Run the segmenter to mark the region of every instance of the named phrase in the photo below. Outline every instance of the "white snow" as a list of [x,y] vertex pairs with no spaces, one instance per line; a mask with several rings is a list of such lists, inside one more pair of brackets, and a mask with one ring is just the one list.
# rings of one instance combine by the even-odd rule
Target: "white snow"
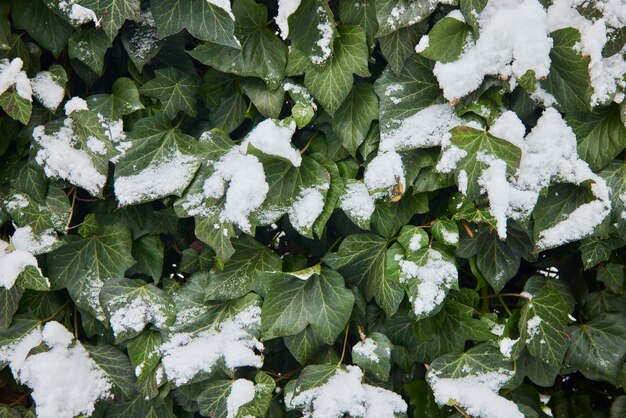
[[[39,269],[37,260],[30,250],[36,250],[41,248],[30,248],[36,245],[28,234],[28,230],[24,229],[20,230],[18,228],[17,242],[13,242],[9,243],[0,239],[0,286],[11,290],[20,274],[25,270],[27,266],[33,266],[41,275],[41,270]],[[47,238],[41,238],[46,241],[43,245],[49,242]]]
[[394,418],[396,414],[406,412],[407,405],[399,395],[387,390],[362,383],[363,377],[362,371],[359,367],[348,365],[345,370],[338,368],[334,375],[322,385],[303,391],[296,390],[285,394],[285,404],[288,410],[298,409],[302,411],[305,418],[332,418],[341,417],[346,414],[350,416],[368,418]]
[[63,0],[58,3],[58,7],[61,12],[65,13],[71,22],[76,26],[90,22],[94,22],[97,28],[100,26],[100,22],[97,16],[94,11],[79,4],[77,4],[77,0]]
[[412,251],[417,251],[423,247],[427,243],[426,239],[423,234],[419,233],[416,233],[410,238],[409,243],[409,250]]
[[519,339],[511,339],[507,337],[505,337],[500,341],[499,345],[499,349],[502,355],[507,358],[511,358],[511,354],[514,347],[517,343],[518,343]]
[[413,261],[405,260],[399,260],[401,268],[400,279],[401,283],[413,282],[416,278],[417,282],[415,295],[410,297],[414,313],[418,316],[431,312],[437,306],[442,303],[446,295],[447,291],[458,280],[458,272],[454,263],[445,259],[439,251],[432,249],[428,249],[425,256],[426,260],[420,265]]
[[255,393],[255,386],[253,382],[245,379],[237,379],[232,383],[230,392],[227,398],[227,418],[236,418],[240,408],[254,399]]
[[457,146],[451,145],[443,150],[435,167],[435,171],[442,173],[449,173],[453,171],[456,167],[459,161],[467,156],[467,152]]
[[339,203],[340,208],[350,216],[361,221],[369,221],[375,209],[375,204],[374,199],[370,195],[366,186],[361,182],[354,181],[346,183],[346,193],[341,196]]
[[262,367],[262,357],[255,353],[255,349],[261,351],[264,345],[256,338],[260,325],[260,307],[253,305],[235,315],[208,329],[197,332],[175,332],[170,334],[168,340],[161,346],[162,362],[168,379],[177,385],[182,385],[187,383],[200,373],[212,371],[221,360],[228,369],[247,366]]
[[[296,229],[306,229],[311,228],[317,218],[319,217],[323,210],[324,206],[324,197],[320,190],[325,188],[321,187],[310,187],[301,191],[298,197],[288,211],[290,221]],[[325,187],[328,188],[328,184],[324,184]]]
[[39,126],[33,129],[33,138],[40,148],[36,155],[36,160],[43,168],[48,177],[64,179],[75,185],[83,188],[93,195],[98,194],[102,189],[106,181],[106,176],[100,173],[96,168],[85,151],[75,148],[78,138],[74,130],[72,118],[66,118],[62,127],[57,132],[46,133],[44,126]]
[[368,190],[375,197],[381,197],[385,195],[391,195],[393,187],[397,184],[405,185],[405,179],[403,163],[399,154],[393,151],[380,153],[366,166],[364,177],[364,182]]
[[296,129],[296,123],[291,120],[288,124],[272,119],[265,119],[252,130],[241,144],[241,149],[246,153],[249,144],[266,154],[281,157],[290,161],[296,167],[300,166],[302,159],[300,152],[291,145],[291,139]]
[[35,255],[46,253],[59,241],[53,229],[46,229],[35,236],[31,226],[27,225],[23,227],[16,228],[11,238],[11,242],[15,249],[25,251]]
[[429,45],[430,40],[429,39],[429,35],[425,33],[420,39],[418,43],[415,47],[415,51],[416,53],[420,53],[427,49]]
[[183,154],[177,150],[173,150],[169,155],[164,157],[161,161],[153,164],[135,174],[128,176],[122,176],[117,178],[114,183],[115,194],[121,206],[137,203],[147,198],[152,200],[158,197],[174,194],[183,189],[190,183],[197,169],[198,165],[195,156]]
[[[386,129],[381,130],[380,152],[408,150],[412,149],[439,146],[443,147],[448,145],[451,137],[449,130],[454,127],[463,124],[463,121],[454,113],[454,109],[448,103],[432,105],[419,111],[413,115],[404,119],[399,122],[392,120],[385,125]],[[389,91],[389,97],[402,96],[402,90]],[[391,128],[396,124],[397,128]]]
[[526,131],[525,126],[514,111],[507,110],[495,120],[489,129],[489,133],[499,138],[507,140],[521,149],[525,149],[524,138]]
[[[214,164],[215,172],[205,182],[203,186],[204,196],[218,199],[225,194],[226,200],[220,218],[224,221],[230,221],[236,223],[243,231],[250,231],[251,225],[248,218],[251,213],[260,207],[266,198],[269,187],[265,179],[264,167],[254,155],[244,155],[239,147],[235,147]],[[226,192],[226,184],[229,184]]]
[[83,99],[77,96],[75,96],[66,102],[65,106],[64,104],[65,113],[68,117],[72,113],[77,111],[88,110],[88,106],[87,102]]
[[[72,334],[58,322],[48,322],[42,330],[38,328],[22,339],[9,359],[15,378],[32,389],[31,395],[35,401],[37,416],[41,418],[72,418],[78,415],[92,415],[96,402],[112,398],[112,382],[89,356],[87,352],[78,341],[74,342]],[[51,350],[26,357],[27,353],[43,341]]]
[[549,53],[552,46],[552,39],[548,36],[549,30],[546,11],[538,0],[502,0],[498,1],[490,1],[478,17],[478,23],[480,27],[480,36],[475,44],[466,48],[458,60],[450,63],[437,62],[433,70],[446,98],[451,101],[459,99],[478,88],[486,75],[492,75],[515,79],[520,77],[529,70],[534,70],[538,79],[548,76],[550,65]]
[[314,55],[310,57],[312,63],[317,64],[322,64],[331,57],[332,53],[331,46],[333,39],[333,24],[330,20],[324,8],[321,5],[317,10],[317,14],[321,21],[317,26],[320,38],[316,41],[316,45],[321,49],[321,55]]
[[0,60],[0,94],[4,93],[8,88],[14,86],[17,92],[20,97],[29,101],[32,101],[32,90],[31,83],[26,74],[22,69],[24,62],[19,58],[15,58],[10,61],[5,58]]
[[524,416],[519,410],[515,403],[498,395],[500,389],[513,375],[512,371],[500,370],[477,375],[470,375],[458,378],[441,378],[432,373],[428,373],[428,381],[432,389],[436,402],[441,405],[457,402],[470,416],[479,416],[483,418],[523,418]]
[[52,73],[47,71],[41,71],[31,81],[33,93],[36,99],[40,101],[45,107],[51,110],[55,111],[62,101],[65,95],[65,89],[57,81]]
[[530,342],[540,331],[539,325],[540,325],[542,321],[541,317],[535,315],[527,321],[526,326],[528,337],[526,340],[526,343]]
[[362,356],[366,358],[375,363],[379,363],[380,361],[379,355],[375,352],[378,348],[378,345],[374,339],[368,337],[353,346],[353,352]]
[[131,297],[124,295],[118,296],[107,302],[107,308],[109,312],[109,321],[114,334],[116,337],[122,333],[130,331],[140,332],[149,323],[153,324],[158,328],[162,329],[166,328],[168,318],[166,313],[167,307],[155,300],[155,297],[145,292],[138,292]]
[[282,39],[284,40],[288,37],[289,31],[288,20],[289,16],[295,13],[301,2],[301,0],[278,0],[278,12],[275,21],[280,30]]

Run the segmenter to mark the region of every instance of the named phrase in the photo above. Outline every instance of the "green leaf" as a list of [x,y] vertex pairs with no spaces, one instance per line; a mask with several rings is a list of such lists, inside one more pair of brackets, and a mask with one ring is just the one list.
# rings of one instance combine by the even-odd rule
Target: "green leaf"
[[248,105],[243,95],[238,92],[234,92],[227,96],[220,98],[218,108],[214,109],[210,116],[211,123],[215,126],[224,130],[229,133],[237,129],[245,119],[247,109]]
[[427,376],[433,375],[439,378],[448,378],[455,379],[467,376],[478,375],[494,371],[498,372],[511,370],[512,364],[504,359],[500,353],[496,348],[484,344],[480,344],[459,355],[453,354],[447,354],[437,358],[431,364]]
[[443,244],[458,247],[459,243],[459,232],[457,224],[446,216],[441,217],[435,221],[432,226],[432,234],[435,239]]
[[[569,321],[568,316],[568,307],[566,301],[555,288],[551,281],[547,281],[545,285],[537,291],[532,293],[532,297],[522,308],[519,321],[520,339],[526,346],[531,354],[546,363],[553,366],[560,366],[569,344],[569,339],[566,326]],[[528,291],[532,281],[530,278],[524,290]]]
[[138,380],[140,384],[151,377],[159,364],[161,359],[159,348],[162,343],[162,338],[160,333],[149,329],[146,329],[135,337],[130,340],[126,343],[128,352],[129,358],[134,369]]
[[438,2],[434,1],[419,1],[415,2],[408,0],[376,0],[376,13],[379,26],[377,37],[387,35],[397,30],[414,24],[428,17],[436,8]]
[[130,402],[118,402],[110,404],[107,410],[107,416],[118,417],[122,416],[132,418],[176,418],[176,416],[173,412],[171,403],[158,398],[150,401],[147,401],[141,397],[139,397]]
[[401,71],[396,76],[390,67],[386,68],[375,83],[375,89],[380,101],[380,124],[381,134],[390,133],[394,131],[404,119],[431,105],[443,101],[437,80],[432,72],[434,64],[430,61],[416,54],[412,54],[407,58]]
[[123,27],[121,39],[123,46],[130,59],[138,71],[142,71],[145,65],[152,61],[159,53],[165,44],[165,40],[159,39],[155,23],[151,15],[143,14],[138,22],[133,22]]
[[392,71],[397,75],[401,74],[404,64],[408,57],[415,54],[415,46],[428,27],[422,23],[418,24],[398,29],[390,34],[379,37],[380,48],[383,54],[390,66]]
[[120,29],[126,20],[134,20],[138,19],[140,10],[140,0],[81,0],[83,6],[93,10],[99,18],[102,27],[108,38],[113,41]]
[[119,77],[113,84],[111,94],[100,94],[89,96],[87,100],[90,109],[98,113],[111,120],[117,120],[138,110],[144,109],[144,105],[141,102],[139,92],[135,83],[127,77]]
[[16,28],[26,30],[31,37],[38,43],[45,48],[49,50],[57,57],[66,44],[74,29],[63,19],[46,6],[42,0],[13,0],[11,12],[14,24]]
[[512,176],[518,168],[521,157],[521,150],[510,142],[496,137],[485,131],[463,126],[451,129],[451,144],[466,152],[466,155],[458,162],[456,171],[466,171],[468,180],[466,194],[469,198],[474,199],[478,197],[480,193],[478,180],[483,171],[487,168],[487,164],[483,162],[478,157],[478,153],[483,153],[491,155],[495,158],[503,160],[506,164],[507,173]]
[[155,78],[142,86],[139,90],[141,94],[159,99],[162,105],[162,109],[165,115],[172,119],[181,111],[191,116],[196,116],[196,96],[198,92],[200,83],[197,76],[183,73],[172,67],[167,68],[155,71]]
[[324,346],[324,343],[321,338],[317,336],[309,324],[305,329],[299,333],[283,337],[285,345],[291,354],[300,364],[305,365],[312,356]]
[[392,344],[388,337],[378,332],[374,332],[364,339],[352,347],[352,357],[353,361],[367,372],[372,373],[375,377],[384,381],[388,379],[389,377]]
[[575,47],[580,41],[580,34],[577,29],[569,28],[564,28],[551,33],[554,43],[550,53],[551,67],[547,78],[541,84],[545,90],[556,98],[558,109],[565,113],[590,110],[590,100],[592,92],[588,70],[590,58],[584,57]]
[[159,235],[146,235],[136,240],[133,244],[132,256],[138,262],[130,269],[128,274],[132,274],[137,273],[151,276],[154,281],[158,283],[163,270],[164,244]]
[[84,64],[99,76],[103,74],[104,69],[105,57],[106,52],[112,45],[110,40],[102,30],[92,29],[87,30],[78,30],[69,38],[68,47],[69,57],[78,60]]
[[129,279],[123,278],[106,280],[100,292],[99,301],[105,310],[117,342],[121,342],[134,337],[140,333],[145,327],[149,323],[162,330],[167,330],[174,322],[176,315],[173,299],[167,293],[153,285],[137,279]]
[[0,106],[9,116],[25,125],[27,125],[30,119],[32,111],[32,103],[28,100],[20,96],[15,89],[11,89],[5,92],[0,95]]
[[233,247],[235,251],[232,258],[226,263],[224,269],[220,271],[216,270],[210,272],[209,280],[205,287],[205,291],[208,298],[214,300],[228,300],[243,296],[255,288],[258,273],[263,272],[281,271],[281,260],[273,251],[262,245],[251,237],[243,235],[235,241]]
[[593,380],[602,380],[617,384],[626,353],[623,349],[626,344],[626,326],[622,314],[612,313],[602,313],[587,323],[568,327],[572,342],[566,355],[564,363],[570,367],[577,368],[587,378]]
[[67,288],[75,304],[83,310],[100,319],[104,319],[104,313],[100,305],[98,298],[99,291],[107,280],[118,277],[123,277],[125,271],[136,262],[131,256],[131,242],[130,230],[119,224],[111,226],[101,226],[97,234],[86,238],[73,235],[67,237],[62,247],[47,255],[48,275],[53,288]]
[[17,286],[13,286],[12,288],[8,289],[4,287],[0,287],[0,332],[1,330],[10,326],[13,320],[13,316],[18,309],[20,300],[24,292],[24,290]]
[[193,138],[180,132],[177,128],[172,128],[167,118],[162,113],[155,116],[142,119],[135,123],[134,128],[128,135],[131,145],[130,149],[120,158],[115,171],[115,190],[116,196],[121,205],[135,204],[157,199],[172,195],[180,196],[191,181],[199,165],[194,153],[197,149],[197,141]]
[[[198,403],[200,411],[203,415],[218,418],[252,416],[264,416],[269,406],[272,394],[276,385],[271,377],[262,372],[256,374],[254,383],[246,379],[228,380],[219,380],[211,381],[198,397]],[[234,390],[240,390],[234,393],[235,396],[243,396],[249,389],[253,389],[253,398],[242,405],[234,404],[239,406],[235,409],[229,399]]]
[[597,174],[606,181],[607,185],[612,191],[609,195],[611,202],[611,223],[616,224],[621,236],[626,236],[626,221],[622,216],[622,215],[626,209],[624,203],[620,197],[626,192],[626,166],[621,162],[617,161],[613,161]]
[[429,59],[440,62],[449,62],[457,60],[462,51],[468,35],[469,27],[463,22],[453,17],[445,17],[436,23],[428,33],[428,43],[426,48],[419,52],[421,55]]
[[239,44],[234,35],[234,21],[225,10],[204,0],[151,0],[152,11],[160,38],[164,38],[185,29],[196,38],[203,40],[238,48]]
[[368,50],[364,30],[355,26],[343,26],[338,29],[339,35],[334,42],[334,53],[327,65],[322,68],[313,67],[307,70],[304,79],[305,86],[320,103],[329,114],[333,115],[349,94],[353,83],[353,73],[363,77],[370,76],[367,66]]
[[188,52],[193,58],[220,71],[231,73],[241,76],[256,77],[262,78],[267,84],[270,89],[277,89],[285,76],[285,72],[287,57],[287,48],[279,38],[266,26],[267,20],[267,11],[266,7],[251,0],[236,0],[233,6],[233,11],[236,16],[236,31],[240,37],[241,47],[232,47],[209,42],[202,43],[193,50]]
[[327,254],[324,260],[326,264],[342,273],[349,284],[359,286],[363,291],[368,300],[375,297],[377,303],[382,307],[389,318],[396,312],[403,297],[403,292],[399,282],[399,266],[394,256],[398,254],[397,250],[387,250],[387,241],[379,236],[367,233],[369,234],[353,234],[344,239],[337,252]]
[[14,192],[10,194],[7,200],[7,210],[16,225],[21,226],[29,225],[37,233],[42,232],[48,229],[53,229],[61,232],[65,231],[69,220],[70,204],[67,196],[63,190],[58,187],[49,186],[44,202],[40,202],[29,195],[22,193]]
[[609,263],[598,268],[597,275],[597,280],[601,282],[612,292],[620,294],[624,293],[624,266],[620,264]]
[[261,80],[246,79],[242,81],[241,87],[245,93],[250,99],[259,112],[264,116],[268,118],[278,119],[284,102],[284,92],[283,88],[269,89]]
[[598,108],[591,112],[580,112],[568,113],[565,118],[566,122],[573,130],[576,135],[578,146],[578,153],[580,157],[589,163],[590,168],[594,171],[599,171],[619,155],[626,146],[626,128],[620,118],[620,113],[619,106],[615,103],[603,108]]
[[354,83],[352,90],[335,114],[333,121],[333,130],[343,145],[354,157],[358,148],[363,143],[371,125],[372,121],[378,118],[378,99],[372,88],[371,84],[363,83]]
[[287,274],[289,273],[277,274],[272,282],[263,304],[261,316],[262,322],[262,339],[267,340],[283,336],[293,335],[302,331],[310,324],[314,333],[323,341],[328,344],[332,344],[348,322],[354,302],[354,295],[345,287],[343,278],[338,273],[326,268],[322,268],[321,272],[304,279]]
[[364,28],[368,45],[370,50],[373,50],[376,44],[375,37],[378,30],[378,23],[376,15],[376,5],[375,0],[362,0],[364,1],[356,2],[344,1],[339,3],[339,12],[342,23],[346,25],[357,26]]
[[116,396],[126,400],[132,399],[137,393],[137,383],[130,360],[123,352],[111,345],[103,345],[94,346],[84,345],[90,356],[113,383],[114,389],[113,391]]
[[596,265],[600,262],[608,260],[613,250],[618,248],[624,246],[624,240],[618,237],[612,236],[607,237],[600,237],[586,238],[580,241],[579,248],[580,251],[584,269],[587,270]]
[[332,56],[333,52],[336,52],[337,47],[334,42],[340,35],[335,28],[333,12],[327,2],[322,0],[301,0],[299,5],[294,13],[290,15],[288,19],[289,25],[289,38],[292,42],[293,48],[297,50],[306,57],[309,67],[311,63],[317,66],[325,65]]

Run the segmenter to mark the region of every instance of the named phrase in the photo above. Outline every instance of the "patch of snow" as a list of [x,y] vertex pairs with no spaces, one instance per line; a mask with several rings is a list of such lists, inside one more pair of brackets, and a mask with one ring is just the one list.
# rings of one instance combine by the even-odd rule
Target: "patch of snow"
[[405,178],[403,164],[402,160],[399,154],[393,151],[380,153],[366,166],[364,177],[364,182],[368,190],[376,197],[381,197],[385,195],[391,195],[393,187],[397,184],[405,185]]
[[345,212],[356,219],[363,221],[369,221],[375,209],[375,204],[374,199],[370,195],[366,187],[362,182],[354,181],[346,184],[346,193],[340,197],[339,206]]
[[[290,220],[294,227],[298,229],[306,229],[311,228],[317,218],[319,217],[323,210],[324,206],[324,197],[319,189],[325,189],[321,187],[310,187],[301,191],[298,197],[288,211]],[[325,184],[324,185],[327,189],[329,185]]]
[[540,329],[539,325],[541,324],[542,320],[539,316],[535,315],[527,321],[526,326],[528,337],[526,340],[527,344],[531,340],[540,332]]
[[291,139],[296,129],[296,124],[293,120],[288,124],[283,123],[272,119],[265,119],[252,130],[241,144],[241,148],[245,153],[247,152],[248,144],[268,155],[274,155],[288,160],[296,167],[300,166],[302,159],[300,152],[291,145]]
[[212,371],[221,360],[228,369],[247,366],[261,367],[263,362],[261,356],[255,353],[255,349],[259,351],[263,350],[263,344],[257,339],[258,331],[260,327],[261,313],[260,307],[254,305],[210,328],[199,332],[175,332],[170,334],[168,340],[161,346],[162,362],[168,379],[178,386],[187,383],[200,373]]
[[168,319],[167,315],[164,311],[166,308],[162,304],[156,303],[153,297],[145,292],[138,292],[139,296],[135,296],[130,298],[125,295],[118,296],[110,300],[107,304],[108,311],[110,312],[109,319],[113,332],[116,337],[121,333],[131,331],[140,332],[148,323],[152,323],[158,328],[162,329],[166,328]]
[[77,96],[75,96],[66,102],[64,107],[66,116],[68,116],[72,113],[77,111],[88,110],[88,106],[87,102],[83,99]]
[[40,272],[37,261],[33,254],[28,251],[21,249],[11,249],[12,245],[0,239],[0,264],[3,268],[0,268],[0,286],[10,290],[14,285],[19,275],[25,270],[27,266],[33,266]]
[[312,63],[317,64],[322,64],[331,57],[332,53],[331,46],[333,39],[333,24],[330,20],[324,8],[320,6],[317,10],[317,14],[321,21],[317,26],[320,37],[316,42],[316,45],[321,49],[321,55],[314,55],[310,57]]
[[41,71],[31,81],[33,93],[36,99],[40,101],[45,107],[51,110],[56,110],[62,101],[65,95],[65,90],[57,81],[52,73],[47,71]]
[[425,33],[420,39],[418,43],[415,47],[415,51],[416,53],[420,53],[427,49],[429,45],[429,35]]
[[32,101],[32,90],[31,83],[26,74],[22,69],[24,62],[19,58],[15,58],[10,61],[5,58],[0,59],[0,94],[1,94],[14,85],[19,96],[25,100]]
[[254,399],[255,393],[255,386],[253,382],[245,379],[237,379],[232,383],[230,392],[227,398],[227,418],[236,418],[240,408]]
[[511,339],[507,337],[501,340],[499,344],[499,349],[502,355],[507,358],[511,358],[511,354],[514,347],[517,343],[518,343],[519,339]]
[[275,21],[281,32],[281,36],[283,40],[287,38],[289,33],[288,19],[292,14],[296,12],[302,0],[278,0],[278,12]]
[[34,255],[42,254],[47,252],[59,241],[53,229],[47,229],[43,231],[35,236],[31,226],[27,225],[23,227],[16,228],[11,238],[11,242],[15,249],[28,252]]
[[353,346],[353,352],[362,356],[375,363],[379,363],[380,359],[376,351],[378,348],[378,344],[371,338],[366,338]]

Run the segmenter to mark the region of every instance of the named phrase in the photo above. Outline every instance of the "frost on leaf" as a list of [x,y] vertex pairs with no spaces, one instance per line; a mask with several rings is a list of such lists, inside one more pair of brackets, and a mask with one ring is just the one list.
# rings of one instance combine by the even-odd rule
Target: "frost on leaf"
[[299,410],[308,418],[322,418],[344,416],[344,415],[367,418],[394,418],[397,414],[406,413],[407,406],[403,399],[397,394],[385,389],[363,383],[363,371],[357,366],[346,366],[345,369],[333,366],[319,365],[313,365],[305,368],[293,386],[287,388],[285,396],[285,404],[288,410]]
[[191,381],[196,377],[209,374],[221,365],[227,370],[232,371],[236,368],[245,366],[262,367],[262,356],[256,353],[263,350],[263,345],[258,339],[260,328],[261,309],[256,305],[250,305],[235,315],[225,319],[207,329],[187,332],[174,332],[169,335],[167,341],[161,346],[162,360],[167,378],[177,385],[182,385]]

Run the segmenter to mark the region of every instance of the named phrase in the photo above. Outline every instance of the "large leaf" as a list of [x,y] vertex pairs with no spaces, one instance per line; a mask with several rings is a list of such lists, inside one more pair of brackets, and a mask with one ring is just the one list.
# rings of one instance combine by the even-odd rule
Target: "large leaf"
[[158,98],[162,104],[162,111],[172,120],[181,110],[191,116],[196,116],[196,107],[197,95],[199,88],[199,80],[195,75],[185,74],[172,67],[155,71],[155,78],[142,86],[140,89],[140,93],[150,97]]
[[399,0],[381,0],[376,2],[376,13],[379,26],[377,36],[387,35],[401,28],[406,27],[425,19],[434,11],[437,6],[438,1],[421,1]]
[[151,0],[152,11],[160,37],[164,38],[185,29],[195,37],[199,39],[237,48],[239,44],[234,35],[234,21],[228,13],[222,8],[205,0]]
[[444,17],[435,24],[428,34],[428,45],[419,53],[425,57],[438,62],[448,62],[457,60],[461,53],[466,40],[469,28],[464,22],[454,17]]
[[100,77],[104,71],[105,57],[106,51],[112,46],[111,42],[103,31],[94,29],[76,31],[68,40],[68,49],[70,58],[79,60]]
[[140,0],[81,0],[81,4],[88,8],[93,10],[99,18],[101,26],[108,37],[112,42],[119,30],[127,19],[132,20],[137,20],[140,10]]
[[378,118],[378,100],[370,84],[362,83],[355,83],[351,92],[341,106],[337,111],[333,120],[333,130],[345,148],[355,157],[356,151],[363,142],[369,130],[372,121]]
[[266,340],[279,337],[297,334],[310,325],[314,333],[323,341],[328,344],[332,344],[343,329],[351,314],[354,301],[353,293],[345,287],[343,278],[338,273],[326,268],[322,268],[320,273],[304,279],[286,273],[277,275],[272,281],[262,307],[262,338]]
[[130,149],[120,158],[115,171],[115,193],[121,205],[136,204],[172,195],[181,195],[192,179],[199,166],[197,159],[194,154],[197,148],[197,143],[194,138],[182,133],[177,129],[172,127],[167,118],[162,113],[152,117],[139,120],[135,125],[133,131],[127,135],[131,143]]
[[568,327],[572,342],[563,362],[568,366],[578,369],[586,377],[593,380],[602,380],[617,384],[626,353],[623,349],[626,345],[626,326],[622,314],[614,313],[602,313],[587,323]]
[[396,311],[403,297],[403,291],[399,282],[399,272],[400,268],[395,258],[398,250],[387,250],[387,240],[373,234],[355,234],[347,237],[341,244],[337,252],[328,254],[324,259],[327,264],[342,273],[349,284],[360,286],[363,290],[367,299],[375,298],[377,303],[381,306],[388,316],[392,316]]
[[45,48],[50,50],[53,54],[58,55],[64,47],[73,31],[72,27],[63,19],[46,6],[42,0],[13,0],[12,15],[16,28],[26,30],[32,38]]
[[576,112],[567,114],[565,118],[566,122],[571,126],[576,136],[578,144],[578,152],[581,158],[588,162],[593,171],[597,171],[603,168],[626,147],[626,128],[620,118],[620,112],[618,104],[612,104],[606,107],[597,109],[592,112]]
[[289,24],[289,37],[294,48],[302,53],[306,57],[307,61],[318,66],[326,64],[337,47],[333,42],[339,35],[335,27],[333,14],[327,2],[322,0],[300,0],[297,10],[288,18]]
[[106,281],[112,278],[123,277],[125,271],[133,265],[135,261],[131,255],[131,242],[130,230],[119,224],[109,226],[101,226],[93,236],[81,237],[76,235],[68,236],[63,246],[47,256],[48,276],[54,289],[66,287],[74,302],[78,307],[100,319],[104,319],[104,312],[101,307],[98,298],[100,290]]
[[206,416],[210,416],[216,418],[222,418],[244,416],[264,416],[268,408],[272,393],[276,385],[271,377],[262,372],[256,374],[254,383],[246,379],[228,380],[217,380],[210,382],[202,392],[198,398],[198,403],[201,413]]
[[353,73],[363,77],[369,76],[367,64],[368,49],[363,29],[357,26],[344,26],[339,29],[339,36],[335,40],[333,56],[324,68],[311,68],[306,71],[304,82],[311,93],[321,104],[328,113],[332,115],[338,109],[350,92],[353,82]]

